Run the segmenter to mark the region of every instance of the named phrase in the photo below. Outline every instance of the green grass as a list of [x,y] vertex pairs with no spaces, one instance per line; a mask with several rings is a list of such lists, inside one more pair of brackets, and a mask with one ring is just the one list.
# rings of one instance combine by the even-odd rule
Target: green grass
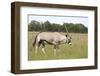
[[53,45],[49,45],[47,44],[45,48],[46,54],[45,56],[41,50],[41,46],[38,50],[38,54],[36,55],[35,56],[35,51],[33,50],[35,50],[33,46],[32,45],[32,39],[34,39],[35,35],[36,37],[37,32],[29,32],[28,35],[28,60],[47,60],[62,59],[72,59],[87,58],[88,56],[88,49],[87,51],[88,48],[87,43],[88,45],[87,41],[88,43],[87,39],[87,37],[88,39],[87,34],[74,33],[70,33],[70,34],[72,38],[72,46],[71,46],[67,44],[62,44],[60,45],[60,49],[61,50],[57,51],[57,55],[55,56],[54,57],[53,49]]

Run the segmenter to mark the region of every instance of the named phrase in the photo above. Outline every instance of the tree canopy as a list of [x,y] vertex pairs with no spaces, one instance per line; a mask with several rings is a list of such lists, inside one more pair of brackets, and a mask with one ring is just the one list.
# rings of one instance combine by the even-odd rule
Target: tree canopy
[[[50,31],[50,32],[58,31],[58,32],[66,32],[66,28],[68,29],[68,32],[71,32],[71,33],[87,33],[88,32],[88,28],[86,27],[82,24],[81,23],[76,23],[75,25],[74,23],[63,23],[64,24],[50,23],[49,21],[45,21],[45,22],[39,22],[40,21],[33,20],[28,24],[28,31],[37,31],[38,32],[38,31]],[[65,27],[67,27],[65,28]]]

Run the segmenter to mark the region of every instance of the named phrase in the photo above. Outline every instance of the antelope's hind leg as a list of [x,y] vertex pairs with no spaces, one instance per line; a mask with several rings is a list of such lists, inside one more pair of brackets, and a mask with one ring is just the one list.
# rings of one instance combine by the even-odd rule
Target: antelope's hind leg
[[35,55],[37,55],[38,51],[39,46],[40,48],[41,43],[39,41],[35,46]]
[[37,55],[37,51],[38,47],[36,44],[35,49],[35,55]]

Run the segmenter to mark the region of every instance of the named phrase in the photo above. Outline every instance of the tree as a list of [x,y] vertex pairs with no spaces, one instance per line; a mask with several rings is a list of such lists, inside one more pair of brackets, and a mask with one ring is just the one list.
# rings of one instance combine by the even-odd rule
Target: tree
[[65,26],[66,28],[67,26],[68,31],[74,33],[87,33],[88,32],[88,28],[83,25],[84,24],[78,23],[77,24],[71,23],[63,23],[62,25],[60,24],[54,23],[50,23],[48,20],[44,22],[40,22],[33,20],[28,24],[28,31],[48,31],[52,32],[56,31],[61,32],[66,32]]
[[40,31],[41,27],[41,26],[40,22],[33,20],[29,23],[28,28],[28,30],[31,31]]

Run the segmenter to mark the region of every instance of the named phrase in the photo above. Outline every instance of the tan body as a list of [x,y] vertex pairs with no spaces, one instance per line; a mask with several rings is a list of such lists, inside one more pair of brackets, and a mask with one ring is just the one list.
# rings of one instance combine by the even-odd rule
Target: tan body
[[56,32],[43,32],[39,34],[38,34],[37,38],[38,36],[38,41],[41,40],[45,40],[50,43],[54,45],[61,44],[62,43],[66,43],[67,41],[66,36],[60,33]]
[[55,32],[42,32],[38,34],[38,36],[37,34],[33,43],[33,46],[35,46],[35,52],[37,55],[37,49],[41,44],[42,46],[42,50],[45,55],[44,46],[45,48],[45,42],[48,42],[46,43],[54,45],[54,55],[56,55],[56,51],[59,49],[59,45],[62,44],[66,43],[71,44],[71,38],[67,35],[61,34],[63,33]]

